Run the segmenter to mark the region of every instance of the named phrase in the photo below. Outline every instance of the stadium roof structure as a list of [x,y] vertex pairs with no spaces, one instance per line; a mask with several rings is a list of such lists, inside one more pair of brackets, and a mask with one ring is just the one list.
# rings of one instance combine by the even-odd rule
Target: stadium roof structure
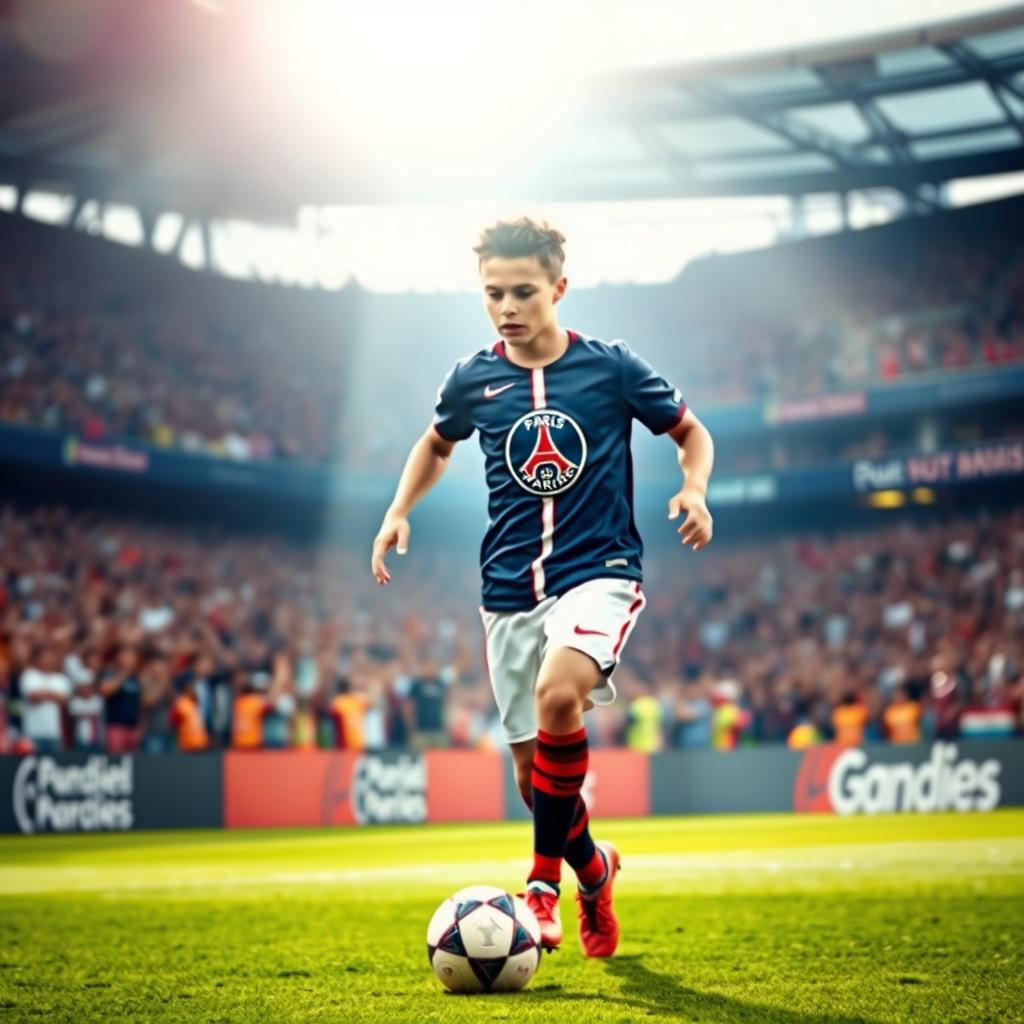
[[621,79],[608,115],[631,129],[636,143],[629,158],[620,150],[599,169],[594,191],[628,189],[631,195],[800,194],[891,187],[928,201],[922,187],[958,178],[1013,171],[1024,167],[1024,6],[992,15],[960,19],[936,26],[801,50],[657,70]]
[[[1000,11],[838,44],[606,76],[595,83],[585,108],[525,185],[530,197],[541,201],[608,200],[693,196],[839,193],[878,188],[897,189],[919,213],[941,204],[941,182],[1024,169],[1024,5]],[[407,200],[361,164],[356,153],[325,158],[316,138],[266,83],[226,71],[239,37],[229,18],[210,17],[201,4],[153,0],[107,4],[117,17],[94,31],[91,48],[59,62],[39,56],[14,29],[11,3],[0,2],[0,177],[20,190],[46,189],[76,196],[74,215],[88,199],[130,201],[143,213],[172,208],[197,216],[291,216],[299,206]],[[424,181],[415,199],[447,199],[445,183]],[[459,198],[493,198],[484,182],[478,195],[460,183]]]

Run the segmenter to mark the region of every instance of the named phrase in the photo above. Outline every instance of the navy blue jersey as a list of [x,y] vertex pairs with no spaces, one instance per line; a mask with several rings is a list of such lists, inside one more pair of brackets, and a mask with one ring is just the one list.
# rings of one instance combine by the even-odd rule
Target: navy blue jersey
[[617,577],[641,581],[642,543],[634,522],[630,442],[632,419],[638,419],[655,434],[670,430],[681,421],[686,408],[679,391],[621,341],[606,342],[569,332],[570,346],[556,361],[540,368],[525,368],[508,361],[503,340],[455,364],[440,388],[433,426],[444,439],[459,442],[478,430],[489,491],[489,522],[481,549],[484,607],[489,610],[522,610],[596,577]]

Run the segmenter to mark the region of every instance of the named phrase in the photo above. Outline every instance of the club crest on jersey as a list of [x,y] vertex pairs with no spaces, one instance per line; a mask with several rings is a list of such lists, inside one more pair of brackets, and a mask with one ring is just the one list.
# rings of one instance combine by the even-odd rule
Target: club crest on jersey
[[528,413],[517,420],[508,433],[505,449],[506,463],[510,473],[523,488],[533,494],[544,497],[556,495],[567,490],[578,480],[585,464],[587,452],[586,443],[582,430],[573,418],[556,410],[545,408]]

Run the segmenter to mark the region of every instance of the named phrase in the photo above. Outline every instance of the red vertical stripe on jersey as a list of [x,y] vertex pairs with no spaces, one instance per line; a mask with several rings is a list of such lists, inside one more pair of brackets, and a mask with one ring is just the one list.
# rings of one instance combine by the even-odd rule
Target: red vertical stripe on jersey
[[486,623],[485,608],[481,605],[479,608],[483,629],[483,657],[485,668],[485,672],[490,679],[490,670],[488,649],[487,640],[487,628]]
[[621,628],[619,637],[613,650],[613,656],[617,657],[619,652],[623,645],[632,626],[635,625],[636,617],[645,602],[645,598],[642,594],[640,585],[638,582],[635,586],[635,591],[638,596],[631,604],[627,614],[627,618]]
[[[531,563],[532,582],[535,601],[540,602],[546,598],[545,588],[546,582],[543,565],[546,558],[550,555],[553,548],[553,539],[555,520],[555,510],[554,497],[541,499],[541,544],[539,556]],[[534,410],[544,409],[546,403],[546,390],[543,366],[531,369],[531,393]]]

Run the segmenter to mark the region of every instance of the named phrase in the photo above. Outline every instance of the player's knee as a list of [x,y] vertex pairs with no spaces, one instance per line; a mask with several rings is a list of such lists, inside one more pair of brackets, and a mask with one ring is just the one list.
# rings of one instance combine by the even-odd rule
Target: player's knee
[[536,693],[537,709],[541,722],[557,721],[571,718],[580,712],[582,704],[578,691],[570,682],[552,679],[539,682]]

